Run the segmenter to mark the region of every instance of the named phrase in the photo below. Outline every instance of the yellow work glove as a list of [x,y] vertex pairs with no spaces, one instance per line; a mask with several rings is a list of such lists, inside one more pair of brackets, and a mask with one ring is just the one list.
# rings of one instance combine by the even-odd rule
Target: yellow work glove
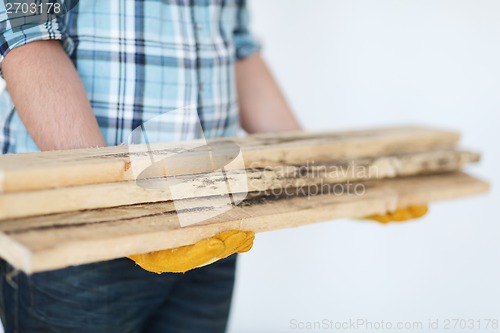
[[217,234],[211,238],[200,241],[195,244],[172,249],[129,256],[137,264],[145,270],[159,274],[167,272],[178,273],[183,273],[190,270],[207,265],[236,253],[247,252],[252,248],[253,242],[256,234],[252,231],[230,230]]
[[[211,238],[203,240],[193,245],[183,246],[178,248],[129,256],[137,264],[145,270],[159,274],[166,272],[181,273],[216,262],[216,261],[227,257],[235,253],[241,253],[249,251],[252,247],[255,236],[253,231],[230,230],[218,234]],[[381,223],[400,222],[418,218],[424,216],[427,212],[429,208],[425,205],[414,205],[384,214],[378,214],[365,217],[364,219],[373,220]]]
[[412,205],[414,206],[409,206],[405,208],[395,210],[394,212],[389,212],[385,214],[378,214],[369,216],[364,218],[365,219],[373,220],[382,223],[397,222],[401,222],[406,221],[424,216],[428,211],[428,205]]

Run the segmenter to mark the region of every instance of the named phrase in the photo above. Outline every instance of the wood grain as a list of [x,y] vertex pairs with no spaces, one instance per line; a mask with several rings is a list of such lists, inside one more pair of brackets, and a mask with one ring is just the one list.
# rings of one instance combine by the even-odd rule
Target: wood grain
[[479,154],[465,151],[447,150],[434,150],[421,152],[372,157],[367,157],[350,160],[321,161],[313,164],[298,165],[292,164],[242,170],[230,170],[223,175],[220,171],[209,175],[203,174],[176,175],[177,186],[173,194],[169,189],[169,179],[155,179],[156,182],[165,183],[158,189],[150,189],[140,186],[134,181],[74,186],[42,190],[4,193],[0,195],[0,220],[73,211],[103,208],[209,196],[227,192],[227,182],[246,185],[231,188],[229,192],[234,193],[265,191],[293,187],[302,187],[321,183],[332,184],[348,181],[378,179],[458,170],[465,164],[479,161]]
[[[0,156],[0,192],[11,192],[37,190],[83,185],[128,181],[136,179],[137,175],[134,171],[139,170],[153,159],[159,163],[156,169],[151,169],[150,177],[171,176],[213,171],[210,164],[205,161],[207,152],[199,148],[205,145],[205,140],[179,143],[154,144],[149,147],[145,145],[139,145],[24,154],[15,154]],[[458,133],[421,127],[401,127],[327,133],[287,133],[254,135],[242,138],[210,140],[208,147],[217,147],[219,162],[223,162],[225,153],[231,160],[235,145],[240,151],[246,168],[262,168],[274,165],[301,164],[324,161],[355,159],[361,157],[417,152],[432,149],[452,149],[460,138]]]
[[[240,229],[261,232],[300,226],[317,222],[341,218],[353,218],[382,213],[413,204],[424,204],[440,200],[452,199],[482,193],[488,190],[487,183],[460,172],[350,183],[350,187],[363,185],[363,194],[347,194],[347,186],[344,193],[335,192],[334,187],[342,184],[326,185],[313,194],[312,187],[298,188],[294,191],[275,195],[251,194],[243,203],[203,223],[183,228],[179,227],[178,216],[173,202],[162,202],[104,209],[64,213],[38,217],[0,221],[0,255],[16,267],[29,273],[117,258],[137,253],[141,253],[187,245],[229,229]],[[189,209],[184,214],[197,214],[215,209],[212,196],[193,199],[184,199]]]

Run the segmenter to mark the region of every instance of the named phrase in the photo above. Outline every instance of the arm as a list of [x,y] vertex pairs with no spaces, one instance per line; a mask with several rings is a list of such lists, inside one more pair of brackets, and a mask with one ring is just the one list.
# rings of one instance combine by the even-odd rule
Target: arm
[[293,114],[271,73],[261,56],[256,53],[236,63],[236,77],[238,94],[240,106],[240,113],[242,122],[242,126],[248,133],[265,132],[272,132],[300,130],[301,128],[297,120]]
[[17,48],[8,53],[2,63],[2,68],[7,86],[17,111],[21,119],[35,142],[41,150],[57,150],[89,147],[104,146],[105,142],[93,113],[82,83],[72,63],[62,47],[59,41],[53,40],[49,41],[36,41]]
[[[257,53],[238,62],[236,66],[236,75],[240,106],[240,110],[243,128],[249,133],[264,132],[274,132],[294,130],[301,130],[300,125],[287,104],[285,99],[279,88],[262,58]],[[427,212],[429,208],[425,205],[411,206],[384,214],[370,216],[365,219],[377,221],[381,223],[387,223],[395,221],[405,221],[418,218],[424,216]]]

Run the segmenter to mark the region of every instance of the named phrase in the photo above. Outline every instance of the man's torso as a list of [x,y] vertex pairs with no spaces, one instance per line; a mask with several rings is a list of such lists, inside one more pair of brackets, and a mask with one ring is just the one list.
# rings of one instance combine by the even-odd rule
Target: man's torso
[[[234,32],[239,28],[242,5],[240,0],[150,1],[119,0],[113,1],[81,0],[78,5],[60,22],[64,30],[63,43],[77,69],[102,132],[108,145],[124,144],[132,130],[149,121],[153,125],[147,130],[151,141],[168,141],[193,138],[201,136],[195,129],[201,127],[206,138],[235,135],[239,128],[234,66],[236,55]],[[0,98],[0,146],[5,154],[38,150],[15,111],[7,90]],[[195,114],[182,112],[186,108],[195,110]],[[166,113],[181,109],[174,113]]]

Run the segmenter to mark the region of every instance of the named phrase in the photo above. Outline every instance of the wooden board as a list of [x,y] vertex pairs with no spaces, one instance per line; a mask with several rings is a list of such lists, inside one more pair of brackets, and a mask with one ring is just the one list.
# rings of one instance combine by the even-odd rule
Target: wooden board
[[[211,172],[213,164],[204,161],[208,151],[199,148],[204,146],[204,141],[145,145],[123,146],[100,148],[0,156],[0,192],[10,192],[35,190],[93,184],[127,181],[137,179],[134,171],[151,162],[152,158],[159,162],[168,158],[169,166],[159,163],[156,169],[151,169],[150,177],[157,177],[206,172]],[[232,159],[236,147],[240,150],[246,168],[261,168],[275,165],[302,164],[322,161],[347,160],[363,157],[416,152],[432,149],[452,149],[460,139],[458,133],[421,127],[398,127],[329,133],[294,133],[264,134],[232,139],[218,139],[209,141],[209,149],[216,147],[219,165],[226,158]]]
[[[350,186],[364,186],[365,192],[361,195],[348,194],[346,188],[342,195],[333,188],[336,184],[323,189],[322,195],[308,195],[299,188],[295,194],[272,196],[252,195],[238,206],[202,224],[180,228],[173,202],[163,202],[105,209],[65,213],[39,217],[0,221],[0,255],[16,267],[29,273],[122,257],[128,255],[176,247],[191,244],[225,230],[234,229],[252,230],[261,232],[293,227],[340,218],[353,218],[382,213],[413,204],[423,204],[439,200],[453,199],[488,191],[488,184],[475,178],[459,172],[451,173],[370,181],[354,184]],[[193,208],[185,214],[202,214],[214,209],[214,197],[206,197],[186,200],[186,206]],[[331,189],[329,194],[325,193],[327,188]]]
[[233,188],[228,192],[234,193],[264,191],[292,187],[302,187],[321,183],[333,184],[347,181],[377,179],[459,170],[464,164],[479,161],[479,154],[471,152],[451,150],[434,150],[422,152],[360,158],[349,161],[322,161],[314,164],[273,166],[264,168],[254,168],[243,170],[230,170],[224,174],[217,172],[210,175],[202,174],[194,174],[175,176],[179,184],[173,196],[169,189],[167,179],[157,179],[166,183],[163,189],[150,189],[139,186],[135,181],[85,185],[33,191],[13,192],[0,194],[0,219],[6,219],[49,214],[80,210],[105,208],[129,205],[209,196],[227,191],[227,181],[245,186]]

